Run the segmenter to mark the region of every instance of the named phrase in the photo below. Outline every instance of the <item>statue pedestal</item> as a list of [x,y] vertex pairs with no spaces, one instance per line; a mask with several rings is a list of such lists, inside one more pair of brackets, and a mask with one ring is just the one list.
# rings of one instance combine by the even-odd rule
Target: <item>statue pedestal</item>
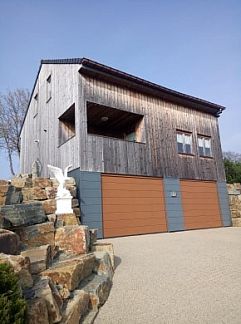
[[65,197],[57,197],[55,198],[56,202],[56,206],[57,208],[55,214],[69,214],[73,213],[72,204],[72,195]]

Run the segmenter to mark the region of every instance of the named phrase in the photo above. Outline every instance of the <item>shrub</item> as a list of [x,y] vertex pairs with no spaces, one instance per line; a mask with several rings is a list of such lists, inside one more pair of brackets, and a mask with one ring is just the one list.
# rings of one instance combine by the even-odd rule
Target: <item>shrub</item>
[[13,270],[9,265],[5,264],[0,264],[0,324],[25,324],[25,318],[26,304],[25,300],[21,296],[21,291],[19,286],[18,279]]

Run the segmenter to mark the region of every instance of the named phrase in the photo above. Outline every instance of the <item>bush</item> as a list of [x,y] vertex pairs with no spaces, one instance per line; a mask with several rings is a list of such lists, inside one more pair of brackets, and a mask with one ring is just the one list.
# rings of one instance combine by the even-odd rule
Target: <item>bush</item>
[[224,162],[225,170],[227,182],[230,183],[241,183],[241,162],[236,161],[232,161],[226,158],[225,157]]
[[25,318],[26,304],[25,300],[21,296],[21,291],[19,286],[18,279],[13,270],[9,265],[5,264],[0,264],[0,324],[25,324]]

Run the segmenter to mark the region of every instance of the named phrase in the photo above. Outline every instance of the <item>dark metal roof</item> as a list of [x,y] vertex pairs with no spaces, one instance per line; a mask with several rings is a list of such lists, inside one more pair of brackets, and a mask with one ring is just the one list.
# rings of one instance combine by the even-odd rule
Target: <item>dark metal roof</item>
[[[159,85],[154,83],[121,71],[116,69],[99,63],[95,61],[91,60],[87,58],[73,58],[69,59],[48,59],[42,60],[37,74],[33,89],[31,95],[29,103],[30,104],[40,71],[43,64],[79,64],[80,66],[79,73],[102,79],[122,85],[140,92],[146,93],[150,95],[162,98],[162,99],[186,106],[193,109],[209,113],[217,117],[218,117],[225,108],[225,107],[202,99],[179,92]],[[26,118],[27,111],[25,116]]]
[[[166,97],[170,97],[171,101],[176,101],[174,97],[188,101],[194,104],[203,105],[207,108],[214,108],[213,114],[219,114],[226,107],[208,101],[173,90],[135,76],[108,66],[104,65],[92,60],[85,58],[74,58],[72,59],[64,59],[42,60],[40,64],[81,64],[80,73],[83,71],[83,73],[95,75],[97,77],[103,77],[111,79],[111,76],[114,77],[116,82],[118,77],[120,82],[124,80],[132,82],[134,88],[134,84],[140,85],[143,87],[149,88],[155,90],[156,96],[159,91],[159,96],[165,98]],[[198,108],[194,106],[193,109]],[[144,90],[142,87],[142,91]]]

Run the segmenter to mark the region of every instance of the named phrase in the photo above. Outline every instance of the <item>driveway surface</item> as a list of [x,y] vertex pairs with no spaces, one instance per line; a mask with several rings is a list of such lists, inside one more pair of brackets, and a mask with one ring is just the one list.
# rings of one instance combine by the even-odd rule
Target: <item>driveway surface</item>
[[109,299],[101,309],[94,324],[141,323],[149,324],[182,323],[188,324],[197,323],[208,323],[213,324],[218,323],[241,324],[241,228],[220,228],[214,229],[189,231],[173,233],[155,234],[111,239],[105,240],[114,244],[117,266]]

